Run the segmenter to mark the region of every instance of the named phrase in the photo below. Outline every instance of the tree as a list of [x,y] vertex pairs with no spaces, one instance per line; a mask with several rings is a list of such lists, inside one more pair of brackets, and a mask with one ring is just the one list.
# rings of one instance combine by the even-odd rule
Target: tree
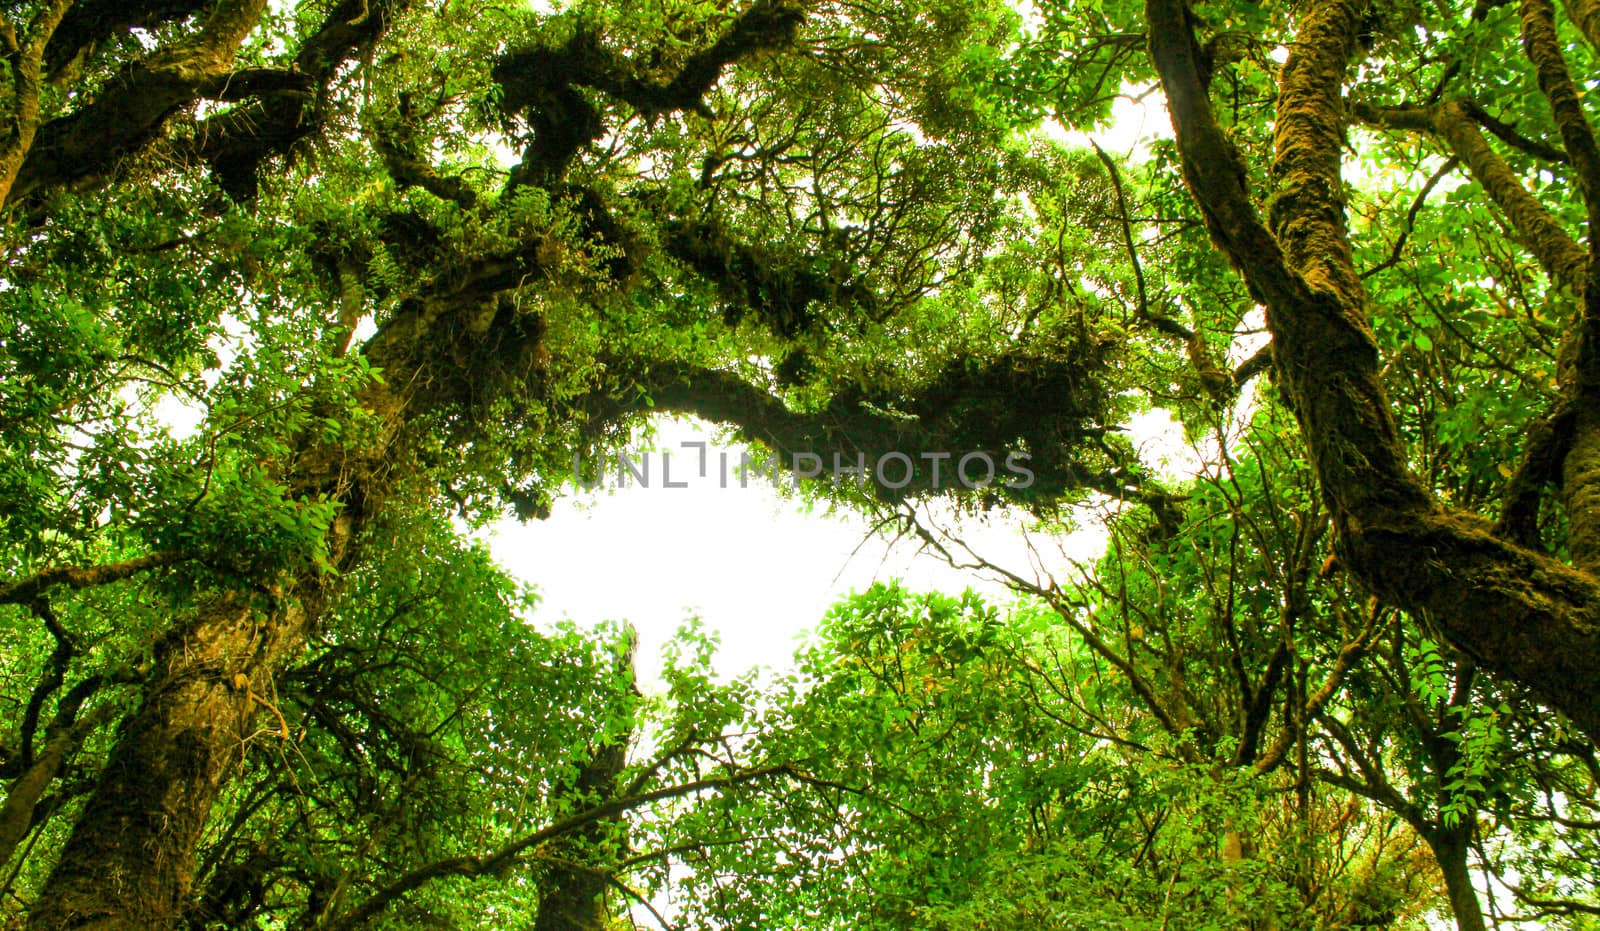
[[[799,660],[797,678],[781,688],[761,729],[760,752],[803,768],[809,783],[783,794],[732,793],[707,803],[700,817],[680,819],[671,829],[689,872],[673,882],[678,903],[697,928],[741,926],[978,929],[1026,926],[1048,928],[1270,927],[1291,928],[1424,927],[1422,916],[1436,904],[1419,838],[1390,816],[1337,790],[1310,800],[1296,797],[1297,773],[1289,766],[1266,775],[1195,754],[1141,703],[1137,685],[1039,601],[1000,612],[970,593],[955,598],[878,585],[837,605]],[[1197,680],[1193,694],[1218,698]]]
[[[1420,613],[1474,659],[1527,685],[1595,739],[1600,738],[1600,705],[1582,685],[1600,673],[1593,566],[1595,426],[1588,411],[1595,409],[1591,332],[1600,315],[1594,222],[1600,215],[1600,159],[1566,59],[1587,54],[1582,45],[1561,40],[1551,4],[1532,0],[1518,5],[1522,54],[1512,57],[1505,14],[1484,6],[1413,32],[1400,13],[1357,2],[1325,5],[1296,17],[1293,43],[1277,79],[1268,219],[1261,220],[1249,191],[1248,157],[1223,131],[1206,90],[1213,76],[1188,12],[1178,3],[1158,0],[1147,7],[1151,57],[1170,103],[1184,175],[1216,244],[1238,268],[1253,298],[1264,305],[1286,401],[1295,411],[1336,526],[1340,560],[1385,599]],[[1500,526],[1439,499],[1411,469],[1380,366],[1345,209],[1342,140],[1360,112],[1371,113],[1378,126],[1421,130],[1460,160],[1546,273],[1561,346],[1556,407],[1544,413],[1508,482]],[[1589,231],[1588,255],[1483,143],[1476,128],[1458,123],[1481,84],[1455,45],[1526,63],[1512,81],[1537,88],[1541,107],[1516,114],[1524,125],[1554,128]],[[1551,553],[1537,530],[1538,503],[1550,483],[1558,483],[1565,531]],[[1413,74],[1415,82],[1362,82],[1354,69],[1390,74],[1438,48],[1438,69]],[[1572,20],[1596,43],[1594,10],[1574,2]],[[1373,46],[1409,53],[1362,61]],[[1396,108],[1421,110],[1409,125],[1393,114]]]
[[[1105,114],[1119,87],[1158,84],[1172,117],[1176,139],[1156,156],[1182,174],[1188,206],[1153,197],[1167,211],[1154,224],[1180,238],[1187,224],[1203,224],[1216,255],[1197,260],[1193,241],[1135,250],[1129,311],[1165,337],[1241,333],[1239,302],[1264,307],[1281,402],[1294,411],[1336,524],[1341,563],[1384,599],[1428,616],[1443,637],[1488,667],[1534,688],[1593,738],[1599,722],[1584,683],[1595,678],[1594,593],[1587,539],[1592,518],[1588,431],[1575,411],[1588,408],[1589,251],[1576,234],[1593,217],[1593,132],[1572,76],[1591,72],[1598,20],[1590,4],[1570,2],[1560,23],[1550,3],[1478,4],[1434,8],[1355,2],[1316,9],[1225,4],[1201,8],[1164,0],[1141,8],[1125,4],[1067,4],[1052,9],[1010,73],[1028,92],[1010,95],[1024,113],[1054,112],[1070,126],[1088,127]],[[1477,514],[1428,485],[1415,460],[1409,410],[1393,401],[1405,380],[1433,381],[1445,361],[1498,373],[1516,384],[1522,441],[1505,449],[1490,515]],[[1452,425],[1464,437],[1497,435],[1501,423],[1484,416]],[[1429,209],[1430,197],[1447,177],[1453,187],[1444,213]],[[1462,352],[1431,356],[1437,332],[1461,342]],[[1238,275],[1233,286],[1218,277],[1217,255]],[[1411,178],[1388,191],[1385,171]],[[1187,325],[1169,312],[1180,306],[1194,316]],[[1345,179],[1358,169],[1370,184]],[[1506,387],[1480,383],[1479,394]]]
[[[5,10],[0,182],[7,264],[0,296],[0,477],[9,730],[0,749],[8,789],[0,840],[34,879],[30,927],[171,927],[189,920],[220,866],[200,853],[239,798],[310,645],[355,637],[386,585],[359,587],[401,527],[545,512],[576,451],[616,442],[653,410],[699,414],[785,456],[1024,450],[1037,480],[973,496],[1049,510],[1092,492],[1148,506],[1162,533],[1181,521],[1174,492],[1153,482],[1121,428],[1135,409],[1166,403],[1192,425],[1237,402],[1290,409],[1332,521],[1336,569],[1482,667],[1562,714],[1553,743],[1599,738],[1595,479],[1594,246],[1569,232],[1599,216],[1600,162],[1574,73],[1592,72],[1599,16],[1589,3],[1416,7],[1348,1],[1310,6],[1062,3],[1030,25],[993,2],[578,5],[552,14],[475,2],[424,8],[403,0],[343,0],[277,9],[257,0],[31,0]],[[1047,112],[1073,130],[1094,127],[1118,92],[1155,83],[1163,90],[1177,136],[1142,165],[1026,133]],[[374,894],[371,915],[440,877],[491,874],[549,838],[534,832],[488,853],[407,867]],[[903,486],[824,489],[845,499],[898,499],[942,490],[925,469]],[[1273,340],[1270,355],[1228,356],[1259,304]],[[168,432],[158,414],[177,400],[200,417],[193,434]],[[707,789],[776,772],[734,768],[680,783]],[[597,748],[563,744],[573,768],[596,763]],[[279,870],[240,848],[227,869]],[[1435,449],[1461,458],[1459,470],[1429,471]],[[217,908],[255,907],[248,882]]]
[[[1003,615],[977,601],[877,588],[838,606],[799,663],[800,679],[771,703],[779,712],[758,729],[765,752],[793,761],[833,790],[719,802],[676,843],[694,872],[675,887],[707,927],[743,926],[758,919],[802,927],[1190,927],[1408,927],[1436,908],[1464,928],[1517,925],[1531,917],[1592,914],[1591,821],[1574,815],[1594,794],[1592,752],[1520,692],[1495,687],[1473,664],[1428,641],[1415,620],[1363,594],[1328,564],[1327,518],[1306,465],[1268,407],[1237,432],[1225,424],[1217,433],[1219,459],[1205,468],[1168,524],[1141,508],[1114,518],[1106,557],[1094,566],[1058,567],[1035,555],[1055,575],[1037,583],[984,560],[937,526],[914,527],[955,561],[988,569],[1037,600]],[[1507,915],[1494,896],[1507,890],[1522,908]],[[1436,456],[1441,481],[1455,469]]]
[[[1043,166],[1005,147],[973,101],[971,51],[1004,39],[1005,15],[983,7],[817,11],[801,42],[802,10],[773,1],[735,10],[578,8],[564,14],[354,2],[275,15],[262,3],[33,6],[11,45],[7,162],[6,488],[19,505],[5,522],[11,577],[0,597],[59,643],[41,666],[40,631],[18,628],[20,675],[40,679],[7,757],[12,825],[28,825],[75,745],[91,785],[28,918],[32,927],[170,927],[192,908],[198,849],[280,688],[311,640],[355,624],[342,594],[408,516],[449,507],[475,520],[509,506],[527,517],[542,513],[573,449],[619,436],[647,410],[685,409],[737,425],[782,452],[846,442],[873,453],[905,444],[955,449],[1027,447],[1041,456],[1040,497],[1091,483],[1120,494],[1136,479],[1104,437],[1109,411],[1097,385],[1103,347],[1061,318],[1029,319],[1034,336],[1018,344],[1008,333],[1038,276],[989,285],[983,271],[1022,216],[1016,192],[1044,182]],[[193,437],[167,435],[152,408],[175,396],[203,414]],[[42,754],[33,751],[40,708],[60,693]],[[896,44],[860,43],[866,18]],[[1019,415],[1007,398],[1035,391],[1036,407]],[[776,385],[751,355],[780,361]],[[495,162],[497,144],[521,155]]]
[[[1226,412],[1191,442],[1199,467],[1194,481],[1164,520],[1142,508],[1112,516],[1107,555],[1095,565],[1058,565],[1043,550],[1028,569],[995,564],[915,509],[901,508],[906,525],[954,563],[986,571],[1051,607],[1080,650],[1126,684],[1117,715],[1076,696],[1076,670],[1045,680],[1071,711],[1054,714],[1111,742],[1149,753],[1153,747],[1212,774],[1257,780],[1296,799],[1286,825],[1256,813],[1210,821],[1225,847],[1250,858],[1260,836],[1286,831],[1309,841],[1328,823],[1372,825],[1382,819],[1351,813],[1368,804],[1401,822],[1436,864],[1441,900],[1464,930],[1517,920],[1496,909],[1495,894],[1506,893],[1533,916],[1593,914],[1591,871],[1584,853],[1595,823],[1572,810],[1588,808],[1593,791],[1592,745],[1522,691],[1483,676],[1477,664],[1430,640],[1421,622],[1353,588],[1330,555],[1329,524],[1307,464],[1280,421],[1287,415],[1269,405],[1239,424]],[[1417,442],[1430,481],[1471,503],[1474,472],[1494,458],[1446,433]],[[1276,869],[1293,875],[1302,914],[1318,913],[1327,888],[1319,869],[1344,857],[1311,844],[1263,855]],[[1140,735],[1139,726],[1152,729],[1165,744]],[[1488,887],[1488,912],[1478,890]]]

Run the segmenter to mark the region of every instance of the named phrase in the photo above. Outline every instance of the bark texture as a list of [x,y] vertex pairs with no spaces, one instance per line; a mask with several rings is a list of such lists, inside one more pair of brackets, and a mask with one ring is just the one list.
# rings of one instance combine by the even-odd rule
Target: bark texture
[[226,77],[239,46],[256,26],[267,7],[266,0],[223,0],[203,18],[203,24],[190,39],[156,51],[149,58],[126,66],[100,89],[93,102],[40,127],[1,203],[13,203],[42,188],[67,184],[102,172],[133,151],[147,144],[171,116]]
[[11,86],[0,93],[0,101],[11,114],[8,126],[0,126],[0,205],[5,203],[32,146],[40,124],[40,97],[44,75],[44,62],[48,44],[71,6],[71,0],[52,0],[33,18],[22,38],[16,35],[9,24],[4,25],[3,36]]
[[1563,467],[1562,486],[1569,528],[1568,549],[1575,565],[1592,573],[1600,569],[1600,413],[1600,308],[1600,204],[1600,147],[1580,103],[1579,92],[1566,64],[1556,26],[1554,6],[1549,0],[1522,0],[1520,11],[1524,50],[1535,69],[1538,83],[1558,127],[1586,213],[1589,230],[1589,264],[1584,288],[1578,293],[1578,311],[1567,340],[1569,362],[1561,373],[1563,393],[1575,415],[1571,445]]
[[1429,832],[1426,839],[1439,866],[1458,931],[1487,931],[1481,904],[1476,893],[1468,858],[1469,849],[1470,825],[1464,824],[1456,829],[1440,829]]
[[1578,26],[1581,33],[1595,50],[1600,50],[1600,3],[1595,0],[1563,0],[1563,7],[1572,21]]
[[1344,566],[1382,598],[1419,614],[1449,641],[1491,669],[1525,684],[1594,739],[1600,739],[1600,627],[1600,585],[1594,576],[1503,539],[1481,518],[1441,506],[1409,471],[1367,321],[1365,297],[1353,268],[1341,198],[1340,155],[1347,115],[1342,88],[1367,6],[1362,0],[1344,0],[1303,8],[1299,33],[1280,75],[1269,229],[1256,213],[1238,154],[1217,123],[1203,83],[1192,25],[1181,0],[1149,0],[1150,51],[1168,98],[1186,180],[1205,217],[1211,235],[1243,275],[1253,295],[1266,306],[1279,375],[1297,417],[1337,531],[1336,549]]
[[1507,216],[1525,246],[1551,278],[1579,297],[1584,293],[1589,258],[1583,250],[1546,208],[1526,190],[1507,164],[1488,144],[1476,122],[1469,117],[1467,105],[1460,101],[1453,101],[1439,107],[1432,115],[1433,125],[1482,186],[1490,198]]
[[41,931],[67,929],[163,929],[179,927],[192,881],[193,853],[217,795],[251,738],[256,707],[273,674],[301,645],[306,614],[298,603],[263,611],[242,595],[222,595],[162,646],[142,707],[120,727],[114,751],[31,915],[27,927]]

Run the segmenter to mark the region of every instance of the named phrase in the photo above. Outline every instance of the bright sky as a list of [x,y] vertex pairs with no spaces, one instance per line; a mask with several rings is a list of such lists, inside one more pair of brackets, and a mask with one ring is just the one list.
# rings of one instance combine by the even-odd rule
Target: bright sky
[[[737,463],[740,449],[719,444],[709,427],[693,420],[664,420],[653,445],[673,452],[672,481],[687,481],[689,488],[663,488],[660,456],[653,457],[650,487],[617,488],[614,477],[592,492],[568,490],[546,521],[501,521],[485,535],[498,562],[515,575],[536,585],[543,597],[536,619],[549,622],[566,616],[585,627],[609,620],[629,620],[640,631],[640,678],[655,681],[662,646],[689,614],[696,614],[723,639],[716,667],[721,675],[734,675],[754,666],[786,668],[805,630],[814,626],[837,599],[877,582],[901,577],[913,588],[957,593],[971,586],[1001,603],[1012,597],[1002,584],[974,573],[956,570],[912,539],[895,543],[873,534],[866,517],[847,513],[805,512],[801,501],[781,496],[769,483],[755,477],[742,489],[735,473],[719,488],[716,453],[727,449],[731,465]],[[1002,518],[961,522],[961,534],[976,551],[1012,571],[1026,575],[1031,558],[1018,521]],[[1086,531],[1068,541],[1047,539],[1033,541],[1059,569],[1066,557],[1093,558],[1103,546],[1098,532]],[[696,453],[678,446],[687,440],[710,443],[710,467],[705,480],[696,476]]]

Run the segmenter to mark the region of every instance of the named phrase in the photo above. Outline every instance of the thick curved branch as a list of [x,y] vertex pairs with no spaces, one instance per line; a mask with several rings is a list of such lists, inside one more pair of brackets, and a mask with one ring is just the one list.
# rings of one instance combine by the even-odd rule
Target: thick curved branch
[[1263,305],[1305,298],[1303,284],[1289,273],[1282,248],[1260,220],[1250,196],[1247,170],[1236,148],[1217,122],[1202,80],[1201,52],[1194,38],[1189,13],[1181,0],[1152,0],[1146,5],[1149,25],[1149,53],[1160,74],[1176,136],[1185,179],[1194,193],[1212,239],[1241,273],[1253,297]]
[[134,3],[123,0],[78,0],[66,14],[47,45],[45,58],[46,72],[53,78],[65,71],[81,55],[91,54],[94,48],[136,28],[149,30],[200,12],[206,6],[206,0],[144,0]]
[[643,101],[630,100],[645,116],[650,117],[672,110],[702,109],[701,99],[714,86],[724,68],[754,53],[784,46],[791,42],[804,16],[804,9],[792,0],[758,0],[738,17],[730,29],[709,48],[691,56],[675,77],[658,91],[647,92]]
[[1521,22],[1525,54],[1534,65],[1539,87],[1549,103],[1586,207],[1591,228],[1600,227],[1600,149],[1597,145],[1593,130],[1583,112],[1576,88],[1564,58],[1556,31],[1553,6],[1549,0],[1521,0]]
[[1242,387],[1251,380],[1272,366],[1273,360],[1272,345],[1268,343],[1238,365],[1234,370],[1231,377],[1236,388]]
[[33,743],[39,715],[45,700],[61,685],[77,647],[46,601],[39,599],[33,602],[34,611],[45,623],[57,644],[46,664],[45,674],[29,700],[21,727],[21,750],[17,763],[20,773],[8,788],[4,804],[0,806],[0,864],[6,864],[17,845],[33,827],[37,805],[65,761],[82,737],[113,713],[108,706],[82,722],[76,716],[83,705],[106,681],[100,676],[91,676],[79,682],[66,692],[58,703],[56,712],[46,729],[46,740],[41,752],[35,756]]
[[1578,295],[1584,294],[1589,262],[1583,250],[1550,211],[1525,189],[1508,164],[1489,146],[1472,114],[1472,103],[1457,100],[1429,108],[1375,107],[1356,103],[1352,112],[1365,122],[1384,128],[1436,134],[1445,141],[1453,156],[1461,160],[1492,201],[1509,220],[1516,235],[1554,282]]
[[229,73],[229,66],[242,41],[258,25],[268,0],[220,0],[194,35],[127,67],[107,82],[91,103],[42,126],[7,195],[6,204],[39,191],[106,174],[122,158],[150,142],[174,113],[190,104]]
[[[1377,622],[1382,613],[1374,606],[1367,624],[1358,636],[1342,646],[1324,680],[1315,692],[1306,697],[1304,706],[1297,710],[1302,721],[1318,719],[1324,705],[1338,692],[1350,670],[1367,655],[1377,631]],[[1297,728],[1286,728],[1273,746],[1251,765],[1253,772],[1259,775],[1270,772],[1280,765],[1300,734]]]
[[0,585],[0,604],[26,604],[53,587],[60,586],[77,589],[109,584],[152,569],[176,564],[193,557],[172,551],[161,551],[121,562],[89,567],[63,566],[47,569],[27,578]]
[[45,625],[55,642],[55,646],[45,664],[45,669],[26,706],[20,728],[20,766],[27,767],[33,764],[33,743],[38,722],[45,702],[63,683],[77,648],[74,638],[67,632],[48,602],[42,598],[36,598],[31,605],[34,613]]
[[1528,424],[1521,460],[1503,490],[1501,514],[1495,527],[1495,533],[1529,549],[1538,549],[1542,547],[1538,521],[1540,505],[1546,486],[1561,483],[1562,466],[1572,445],[1576,416],[1570,408],[1551,417],[1538,419]]
[[1259,684],[1253,689],[1244,670],[1242,659],[1237,650],[1232,651],[1240,688],[1242,726],[1234,759],[1234,766],[1247,765],[1256,759],[1264,732],[1274,706],[1277,688],[1292,659],[1292,652],[1287,641],[1281,640],[1270,657]]
[[0,125],[0,204],[5,203],[17,181],[40,128],[40,110],[46,46],[72,4],[72,0],[50,0],[31,20],[24,37],[18,38],[7,23],[4,35],[5,70],[11,86],[0,91],[0,101],[4,101],[10,125]]
[[514,169],[508,187],[529,183],[546,186],[562,176],[575,154],[605,132],[599,113],[578,89],[594,89],[625,103],[648,120],[670,112],[689,111],[708,114],[702,97],[716,84],[725,68],[755,53],[789,45],[805,11],[788,0],[757,0],[736,17],[729,29],[711,46],[691,55],[671,79],[663,82],[640,73],[633,60],[605,47],[593,31],[581,28],[560,48],[536,47],[517,49],[501,55],[494,64],[491,77],[502,89],[501,108],[507,117],[525,117],[533,136],[520,165]]
[[[1337,0],[1308,8],[1280,75],[1274,139],[1273,175],[1277,182],[1270,209],[1270,227],[1284,250],[1290,266],[1313,288],[1359,299],[1361,291],[1346,230],[1341,167],[1347,120],[1342,93],[1345,74],[1357,46],[1367,0]],[[1365,336],[1365,321],[1341,307],[1351,327]]]
[[1567,151],[1586,210],[1589,229],[1589,269],[1576,328],[1569,341],[1572,363],[1562,374],[1565,388],[1573,400],[1576,413],[1571,442],[1563,467],[1563,491],[1569,527],[1568,546],[1574,565],[1593,571],[1600,570],[1600,414],[1594,409],[1600,405],[1600,151],[1563,56],[1556,31],[1553,5],[1547,0],[1521,0],[1521,18],[1525,53],[1534,64],[1540,89],[1548,101]]
[[[870,486],[883,499],[894,502],[919,493],[957,491],[964,487],[955,471],[963,454],[982,453],[995,465],[995,479],[1009,478],[1004,466],[1011,452],[1027,452],[1032,483],[1012,488],[997,480],[991,487],[1021,501],[1053,502],[1076,490],[1095,489],[1121,500],[1169,499],[1147,488],[1140,475],[1083,465],[1082,452],[1101,448],[1106,429],[1092,400],[1093,369],[1087,360],[1017,354],[980,364],[954,363],[920,388],[897,395],[871,395],[853,388],[838,393],[822,410],[792,411],[778,396],[732,372],[666,362],[631,371],[621,359],[607,367],[628,377],[643,392],[636,404],[601,397],[592,415],[607,421],[627,409],[685,413],[737,428],[743,436],[776,452],[786,465],[797,455],[817,455],[828,475],[834,465],[865,469],[864,482],[881,461],[883,477]],[[910,465],[884,458],[903,453]]]
[[1259,226],[1244,189],[1242,167],[1223,136],[1198,79],[1194,43],[1180,0],[1149,0],[1151,51],[1168,98],[1186,179],[1218,239],[1266,307],[1278,364],[1337,530],[1336,551],[1356,577],[1387,602],[1420,614],[1447,640],[1488,667],[1533,689],[1545,703],[1566,713],[1591,739],[1600,739],[1600,695],[1589,686],[1600,679],[1600,584],[1594,577],[1500,539],[1476,516],[1442,509],[1409,472],[1364,315],[1363,298],[1343,237],[1338,183],[1342,81],[1363,5],[1355,0],[1306,7],[1301,30],[1281,79],[1275,174],[1285,186],[1272,209],[1276,238]]
[[1562,4],[1570,19],[1578,26],[1581,33],[1588,41],[1593,49],[1600,52],[1600,0],[1562,0]]
[[322,103],[332,88],[338,66],[374,43],[410,4],[410,0],[340,0],[328,13],[320,27],[302,43],[293,60],[291,72],[302,77],[304,87],[284,87],[195,123],[191,137],[171,144],[174,156],[209,166],[226,193],[242,203],[256,197],[260,166],[270,158],[286,155],[323,128]]
[[383,161],[385,167],[399,188],[420,187],[437,197],[470,211],[478,205],[477,192],[461,177],[439,174],[432,165],[413,151],[402,137],[375,134],[373,140],[374,147]]

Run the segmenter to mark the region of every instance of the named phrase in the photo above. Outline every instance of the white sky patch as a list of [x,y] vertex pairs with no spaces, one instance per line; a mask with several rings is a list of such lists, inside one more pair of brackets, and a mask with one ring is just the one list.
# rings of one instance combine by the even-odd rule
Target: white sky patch
[[1236,367],[1252,357],[1270,343],[1271,336],[1266,327],[1265,309],[1259,305],[1246,312],[1240,321],[1241,328],[1237,333],[1227,352],[1227,360],[1230,367]]
[[166,393],[151,408],[151,414],[173,439],[181,441],[194,436],[199,430],[204,421],[206,413],[204,409],[192,400],[175,393]]
[[1163,94],[1156,87],[1124,84],[1112,105],[1109,121],[1090,132],[1070,130],[1052,118],[1041,122],[1040,131],[1048,138],[1074,146],[1089,146],[1092,141],[1111,154],[1124,156],[1133,164],[1141,163],[1149,157],[1149,144],[1154,140],[1172,138],[1172,129]]
[[361,317],[356,323],[352,330],[351,341],[351,346],[358,346],[376,335],[378,327],[375,317],[370,313]]
[[1200,456],[1186,438],[1183,425],[1167,409],[1156,407],[1130,417],[1129,434],[1134,438],[1140,461],[1150,468],[1165,481],[1181,482],[1198,473],[1205,466]]
[[[716,672],[729,677],[756,666],[787,670],[806,629],[814,628],[837,599],[897,577],[913,589],[957,593],[971,587],[998,604],[1011,600],[1011,593],[997,580],[954,568],[911,537],[896,542],[874,535],[868,518],[852,513],[805,513],[802,501],[782,496],[763,480],[753,479],[743,489],[732,471],[724,489],[717,478],[718,452],[728,451],[731,468],[737,468],[739,448],[720,443],[711,428],[697,421],[664,421],[654,442],[672,453],[672,481],[688,480],[688,488],[663,488],[660,458],[653,460],[650,486],[616,487],[614,466],[601,490],[566,494],[546,521],[497,523],[485,534],[494,556],[510,573],[535,585],[543,598],[535,619],[547,623],[565,616],[586,627],[608,620],[627,620],[638,628],[640,679],[647,687],[659,682],[660,649],[689,614],[695,614],[722,637]],[[959,531],[978,553],[1022,575],[1035,559],[1015,517],[960,520]],[[697,477],[694,451],[677,447],[686,440],[709,443],[708,478]],[[1103,537],[1074,537],[1073,556],[1092,559],[1103,544]],[[957,523],[949,509],[934,507],[933,514],[943,528]]]

